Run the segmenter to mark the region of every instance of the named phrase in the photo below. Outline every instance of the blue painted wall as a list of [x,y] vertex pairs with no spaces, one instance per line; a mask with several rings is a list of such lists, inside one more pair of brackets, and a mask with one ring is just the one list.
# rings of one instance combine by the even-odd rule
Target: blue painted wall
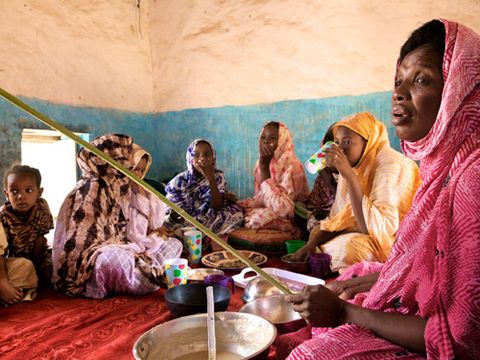
[[[275,103],[249,106],[230,106],[202,109],[193,109],[155,114],[137,113],[60,105],[33,99],[22,99],[34,108],[64,125],[72,131],[90,133],[92,138],[108,132],[126,133],[134,137],[137,143],[153,154],[154,163],[147,177],[159,180],[167,179],[186,168],[185,159],[185,152],[188,145],[193,139],[201,137],[209,140],[216,146],[218,167],[224,170],[231,189],[241,197],[250,196],[253,192],[253,167],[258,156],[257,147],[258,135],[264,123],[269,120],[283,121],[292,131],[297,155],[303,162],[315,151],[329,125],[347,115],[362,111],[369,111],[387,124],[392,145],[399,150],[399,143],[390,124],[390,91],[356,96],[346,96],[322,99],[284,101]],[[0,149],[2,156],[0,167],[2,172],[14,161],[20,160],[21,129],[26,128],[47,128],[43,124],[25,114],[6,101],[0,99]],[[310,184],[314,182],[314,176],[307,174]]]

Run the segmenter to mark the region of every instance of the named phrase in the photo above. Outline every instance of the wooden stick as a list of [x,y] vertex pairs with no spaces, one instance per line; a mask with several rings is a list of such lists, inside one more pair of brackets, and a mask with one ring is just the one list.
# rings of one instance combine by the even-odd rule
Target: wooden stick
[[134,182],[156,196],[169,207],[171,208],[183,218],[213,240],[220,246],[249,267],[250,267],[271,284],[279,289],[286,294],[293,294],[290,290],[255,264],[218,237],[214,232],[197,221],[177,205],[173,203],[151,186],[122,165],[108,156],[107,154],[101,151],[66,128],[53,120],[34,109],[13,95],[12,95],[0,87],[0,96],[19,108],[45,124],[63,134],[90,151],[132,180]]

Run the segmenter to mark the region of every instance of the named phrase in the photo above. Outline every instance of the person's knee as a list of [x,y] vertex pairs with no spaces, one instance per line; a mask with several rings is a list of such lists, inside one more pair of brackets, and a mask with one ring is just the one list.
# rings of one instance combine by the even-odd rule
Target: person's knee
[[8,260],[8,273],[10,282],[14,287],[25,288],[36,288],[38,284],[38,278],[35,269],[34,264],[30,260],[25,258],[20,257]]

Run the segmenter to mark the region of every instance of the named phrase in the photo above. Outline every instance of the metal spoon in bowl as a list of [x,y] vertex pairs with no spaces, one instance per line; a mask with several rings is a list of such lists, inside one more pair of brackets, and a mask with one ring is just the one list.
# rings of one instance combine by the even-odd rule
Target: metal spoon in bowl
[[207,299],[207,324],[208,346],[208,360],[216,360],[216,348],[215,329],[215,325],[214,302],[214,295],[212,286],[208,286],[206,289]]

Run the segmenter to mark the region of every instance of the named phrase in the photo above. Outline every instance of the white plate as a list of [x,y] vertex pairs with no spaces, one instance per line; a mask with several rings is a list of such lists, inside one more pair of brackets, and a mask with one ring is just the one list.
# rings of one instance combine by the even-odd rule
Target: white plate
[[[263,268],[262,270],[271,275],[275,276],[280,279],[288,283],[290,289],[300,291],[306,286],[319,285],[325,284],[325,281],[321,279],[285,270],[274,268]],[[239,274],[232,276],[236,286],[243,288],[248,284],[248,282],[255,278],[259,274],[246,278],[245,277],[246,273],[252,272],[256,273],[253,269],[249,268],[244,268]]]

